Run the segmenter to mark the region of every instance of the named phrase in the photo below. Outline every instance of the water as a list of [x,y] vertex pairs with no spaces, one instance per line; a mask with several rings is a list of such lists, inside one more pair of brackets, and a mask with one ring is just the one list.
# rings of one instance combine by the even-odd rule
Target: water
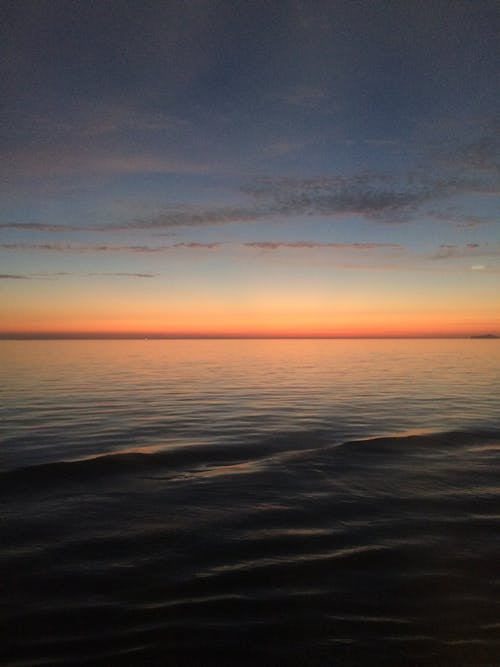
[[500,345],[494,340],[311,341],[3,341],[0,348],[0,461],[2,624],[7,631],[2,665],[184,665],[201,664],[490,666],[500,664]]

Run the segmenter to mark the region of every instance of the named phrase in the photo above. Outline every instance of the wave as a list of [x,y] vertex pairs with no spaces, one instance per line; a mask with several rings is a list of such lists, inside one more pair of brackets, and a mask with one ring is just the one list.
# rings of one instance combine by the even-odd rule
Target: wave
[[341,664],[347,667],[408,665],[485,667],[499,662],[498,620],[500,616],[498,558],[500,431],[479,430],[416,434],[339,442],[327,431],[293,432],[257,442],[184,446],[148,452],[126,451],[80,460],[59,462],[5,471],[0,478],[5,510],[2,519],[2,611],[5,631],[4,660],[9,667],[40,664],[108,665],[312,665]]
[[142,476],[162,474],[162,479],[177,479],[181,472],[202,475],[214,475],[218,469],[223,474],[225,468],[244,465],[243,470],[250,470],[261,464],[293,460],[299,464],[319,455],[324,463],[328,460],[331,464],[342,461],[344,465],[358,464],[361,459],[366,463],[374,458],[388,462],[394,458],[398,460],[422,456],[433,459],[466,451],[495,456],[500,449],[500,430],[474,430],[416,434],[378,437],[337,443],[333,434],[325,431],[294,432],[280,435],[257,442],[226,444],[200,444],[172,446],[156,451],[125,450],[73,460],[64,460],[12,469],[0,472],[0,482],[3,490],[18,490],[25,493],[27,487],[33,489],[46,485],[78,483],[131,474]]

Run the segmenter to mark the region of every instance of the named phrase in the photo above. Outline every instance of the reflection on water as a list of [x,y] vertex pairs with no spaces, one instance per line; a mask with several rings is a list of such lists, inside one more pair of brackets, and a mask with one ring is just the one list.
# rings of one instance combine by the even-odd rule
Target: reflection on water
[[500,346],[495,341],[176,341],[2,342],[0,392],[2,446],[0,484],[2,593],[0,607],[5,637],[2,660],[7,667],[26,665],[295,665],[485,667],[500,664],[500,579],[498,570],[500,485]]
[[0,385],[2,466],[58,460],[62,457],[76,458],[123,450],[176,446],[180,443],[238,442],[296,431],[316,432],[318,436],[342,440],[388,434],[422,433],[497,424],[500,389],[500,345],[495,341],[467,340],[426,340],[150,341],[4,341],[0,343],[1,367]]

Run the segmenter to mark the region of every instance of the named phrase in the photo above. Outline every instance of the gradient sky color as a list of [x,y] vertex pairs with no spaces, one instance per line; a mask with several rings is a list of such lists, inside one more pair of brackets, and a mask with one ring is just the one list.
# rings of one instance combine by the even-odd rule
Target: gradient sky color
[[0,335],[115,334],[190,336],[462,336],[500,332],[500,6],[496,0],[388,0],[171,1],[167,2],[43,0],[4,3],[1,12],[1,92]]

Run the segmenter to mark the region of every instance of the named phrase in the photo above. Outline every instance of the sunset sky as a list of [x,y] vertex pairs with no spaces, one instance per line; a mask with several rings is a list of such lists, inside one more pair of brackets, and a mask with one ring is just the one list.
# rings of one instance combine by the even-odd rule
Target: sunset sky
[[385,0],[107,1],[4,1],[0,16],[1,84],[0,334],[116,334],[190,336],[410,336],[500,334],[500,6],[497,0]]

